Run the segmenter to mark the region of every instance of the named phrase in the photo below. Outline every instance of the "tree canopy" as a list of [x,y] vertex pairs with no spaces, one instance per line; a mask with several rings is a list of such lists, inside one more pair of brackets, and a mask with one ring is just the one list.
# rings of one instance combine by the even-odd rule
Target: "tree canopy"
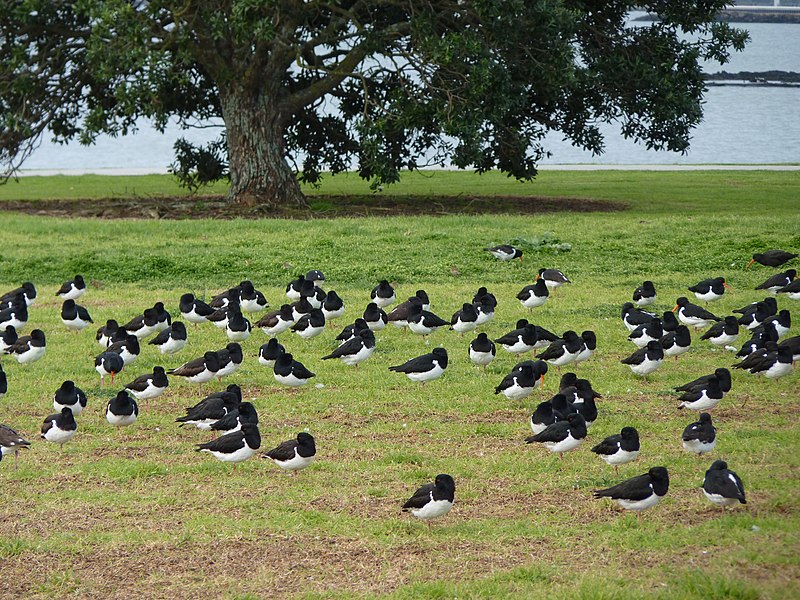
[[[574,144],[600,154],[604,147],[599,124],[618,121],[623,134],[652,148],[683,152],[688,148],[692,128],[702,120],[703,75],[699,63],[704,60],[726,61],[731,50],[743,48],[747,35],[714,20],[726,1],[520,0],[179,0],[78,0],[0,0],[0,159],[8,175],[47,137],[91,143],[99,134],[125,135],[145,116],[162,129],[174,118],[187,127],[217,119],[224,122],[224,137],[206,149],[178,143],[178,171],[195,184],[230,173],[232,199],[245,202],[303,203],[298,181],[317,182],[324,171],[339,172],[353,167],[376,184],[396,181],[401,170],[448,161],[459,168],[499,169],[517,178],[531,178],[547,150],[542,141],[547,131],[559,131]],[[625,17],[634,7],[656,13],[661,20],[631,27]]]

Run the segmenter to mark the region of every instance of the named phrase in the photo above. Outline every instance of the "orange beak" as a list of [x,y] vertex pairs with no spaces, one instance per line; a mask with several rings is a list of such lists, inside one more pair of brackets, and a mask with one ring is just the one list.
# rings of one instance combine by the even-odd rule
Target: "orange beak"
[[543,390],[544,387],[544,375],[541,375],[540,380],[541,386]]
[[676,304],[674,308],[673,308],[671,312],[673,312],[673,313],[677,311],[679,307],[680,306]]
[[723,281],[723,286],[728,289],[731,290],[732,290],[732,287],[728,284],[724,282]]
[[746,269],[749,269],[751,265],[755,262],[756,262],[755,259],[751,259],[751,260],[746,267]]

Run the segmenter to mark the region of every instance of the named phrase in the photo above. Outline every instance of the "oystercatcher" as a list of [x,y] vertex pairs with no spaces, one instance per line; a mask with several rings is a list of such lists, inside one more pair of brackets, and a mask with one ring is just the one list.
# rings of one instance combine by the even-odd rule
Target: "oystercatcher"
[[777,293],[785,293],[790,299],[795,300],[800,300],[800,279],[798,279],[780,289]]
[[700,455],[712,451],[716,444],[716,430],[712,422],[710,414],[706,412],[702,412],[699,416],[699,420],[686,426],[682,434],[682,442],[683,448],[690,452]]
[[262,453],[262,458],[269,458],[282,469],[288,471],[294,475],[299,471],[309,466],[313,461],[316,455],[315,439],[312,435],[306,432],[299,432],[295,439],[288,440],[283,442],[276,447],[266,452]]
[[218,438],[198,445],[194,450],[207,452],[222,462],[230,462],[234,464],[234,474],[238,464],[250,458],[257,452],[261,445],[261,438],[257,424],[252,423],[243,423],[241,430],[223,435]]
[[305,277],[302,274],[295,279],[289,282],[286,287],[285,291],[286,295],[290,300],[295,301],[299,300],[301,297],[300,291],[304,281],[305,281]]
[[72,279],[64,282],[56,293],[56,295],[60,297],[64,300],[75,300],[82,296],[86,291],[86,285],[84,279],[81,275],[77,275]]
[[407,321],[409,329],[414,333],[425,337],[435,331],[442,327],[449,325],[449,322],[443,319],[437,315],[427,310],[424,310],[421,305],[415,305],[410,308]]
[[225,328],[226,335],[230,341],[235,342],[244,341],[250,337],[252,327],[250,321],[245,317],[240,309],[234,310],[229,309],[228,318]]
[[731,289],[723,277],[718,277],[703,280],[687,289],[693,292],[698,299],[707,302],[717,301],[722,298],[726,289]]
[[394,289],[385,278],[381,282],[370,291],[370,300],[375,303],[378,308],[383,308],[392,304],[396,301],[396,295]]
[[291,328],[296,322],[291,305],[287,304],[283,304],[279,310],[271,311],[265,315],[255,323],[255,327],[260,327],[262,331],[271,337],[274,337]]
[[755,288],[757,290],[768,290],[771,294],[776,294],[783,288],[789,285],[795,280],[797,273],[796,269],[790,269],[786,271],[772,276]]
[[712,379],[717,379],[721,390],[725,393],[729,392],[731,388],[731,375],[729,370],[725,368],[717,368],[714,373],[702,376],[685,384],[672,388],[676,391],[692,391],[705,385]]
[[661,321],[658,317],[652,317],[650,321],[639,325],[629,333],[628,339],[634,343],[639,348],[646,346],[648,342],[661,339],[664,335],[663,329]]
[[722,460],[716,460],[706,472],[702,486],[703,492],[706,498],[713,503],[723,508],[740,504],[746,504],[745,492],[743,484],[738,475],[734,472],[729,470],[726,462]]
[[413,516],[427,523],[430,532],[431,525],[430,521],[446,514],[452,509],[455,498],[455,484],[453,478],[447,474],[440,474],[435,477],[434,483],[429,483],[422,486],[403,504],[402,510],[411,512]]
[[72,380],[67,380],[56,390],[53,401],[53,407],[55,411],[61,412],[64,407],[69,407],[74,416],[79,416],[87,406],[87,398],[84,392],[79,388],[75,384]]
[[24,300],[25,306],[31,306],[35,302],[37,295],[36,289],[33,283],[29,282],[24,282],[21,286],[10,291],[0,296],[0,307],[13,304],[13,301],[18,297]]
[[337,335],[336,339],[341,345],[357,335],[359,335],[362,330],[369,329],[369,326],[363,318],[357,318],[354,323],[345,326],[341,332]]
[[243,361],[243,352],[240,344],[236,342],[226,344],[225,348],[221,349],[216,352],[219,360],[219,369],[215,376],[220,381],[222,377],[230,375],[236,371],[241,365]]
[[778,347],[776,343],[771,341],[766,344],[765,349],[753,353],[740,363],[733,365],[734,368],[748,369],[751,374],[762,375],[768,378],[779,378],[792,372],[793,354],[791,349],[784,346]]
[[311,339],[319,335],[324,331],[326,320],[323,311],[318,308],[313,308],[309,313],[300,317],[291,328],[294,333],[305,339]]
[[678,311],[678,319],[686,325],[694,327],[698,330],[709,325],[713,322],[717,322],[722,320],[704,308],[691,303],[686,297],[679,297],[672,312]]
[[321,309],[326,321],[331,321],[331,326],[334,326],[332,321],[340,317],[344,314],[345,308],[343,301],[335,291],[331,290],[326,295],[323,301]]
[[69,329],[73,331],[78,332],[89,326],[93,321],[88,311],[85,307],[76,304],[73,299],[64,300],[61,310],[61,319],[63,324]]
[[204,302],[198,299],[191,293],[186,293],[181,296],[179,304],[179,309],[181,314],[185,320],[194,324],[202,323],[207,321],[209,316],[216,310]]
[[116,427],[120,427],[132,425],[138,419],[139,409],[137,402],[130,396],[126,390],[122,390],[107,403],[105,415],[108,423]]
[[792,356],[793,362],[797,362],[800,358],[800,336],[792,336],[794,337],[788,338],[779,344],[777,348],[787,348],[791,352]]
[[462,308],[454,313],[450,321],[451,329],[456,331],[462,336],[467,332],[472,331],[477,328],[478,324],[477,325],[478,314],[473,304],[469,303],[463,303]]
[[365,309],[362,316],[368,327],[373,331],[379,331],[385,328],[388,322],[388,315],[374,302],[370,302]]
[[150,336],[159,329],[159,318],[158,311],[153,308],[149,308],[144,310],[143,314],[136,316],[127,323],[121,326],[122,329],[135,336],[140,339]]
[[558,418],[553,408],[552,403],[548,400],[537,405],[529,420],[532,433],[535,435],[545,430],[550,425],[556,422],[557,418]]
[[752,255],[752,259],[748,264],[746,268],[749,268],[755,261],[762,265],[772,267],[778,267],[798,256],[799,255],[781,250],[769,250],[762,253],[757,253]]
[[781,310],[777,315],[773,315],[764,320],[760,325],[752,329],[753,333],[771,328],[774,328],[776,334],[779,339],[787,334],[791,328],[791,315],[789,310]]
[[691,389],[683,393],[678,399],[680,402],[678,409],[688,408],[691,410],[710,410],[717,406],[724,396],[718,377],[711,377],[706,383],[696,385]]
[[203,357],[193,359],[174,369],[168,371],[168,374],[186,378],[189,382],[198,383],[198,394],[201,394],[202,384],[212,380],[217,374],[220,368],[220,362],[217,353],[209,351],[204,353]]
[[477,319],[476,321],[478,326],[486,324],[493,319],[495,313],[496,303],[490,294],[487,294],[472,302],[477,314]]
[[77,429],[77,424],[70,408],[64,406],[60,413],[52,414],[45,418],[41,430],[41,437],[46,440],[54,443],[58,443],[63,451],[63,445],[74,437]]
[[539,278],[534,284],[525,286],[516,296],[524,307],[532,311],[535,308],[543,305],[547,300],[549,296],[549,290],[544,279]]
[[633,293],[633,302],[640,307],[652,304],[656,301],[657,297],[656,289],[652,281],[647,280],[643,282],[643,284],[635,289]]
[[251,281],[245,280],[239,284],[239,302],[242,311],[250,313],[258,312],[268,307],[269,305],[263,293],[255,289]]
[[276,338],[271,338],[268,342],[262,345],[259,350],[258,360],[260,364],[273,369],[275,362],[281,354],[285,353],[285,349],[283,345],[280,344]]
[[126,366],[134,362],[138,357],[141,351],[140,347],[139,340],[135,335],[129,334],[124,337],[125,339],[115,342],[108,346],[107,351],[119,354],[122,358]]
[[634,373],[642,377],[646,380],[648,374],[652,373],[661,366],[664,355],[663,347],[659,341],[651,341],[644,347],[639,349],[629,356],[621,360],[622,363],[628,365]]
[[152,373],[143,374],[137,377],[132,381],[125,385],[125,389],[135,396],[136,400],[146,400],[158,397],[166,390],[169,385],[169,381],[164,368],[161,366],[154,366]]
[[564,274],[563,272],[557,269],[545,269],[543,268],[538,271],[537,279],[544,279],[546,286],[551,289],[554,289],[568,283],[572,283]]
[[20,436],[17,431],[5,425],[0,424],[0,457],[13,453],[15,456],[15,470],[18,469],[18,458],[20,449],[25,449],[30,447],[30,443]]
[[179,427],[186,425],[193,425],[198,429],[208,431],[214,423],[221,419],[241,405],[241,390],[237,384],[231,384],[224,391],[212,393],[192,407],[187,407],[185,416],[177,418],[175,422],[179,423]]
[[39,329],[33,329],[30,335],[18,337],[17,341],[10,347],[9,352],[19,363],[24,364],[35,362],[44,356],[46,349],[46,338],[44,332]]
[[241,402],[238,407],[231,410],[223,417],[210,425],[210,430],[218,432],[222,435],[239,431],[245,423],[251,423],[257,425],[259,421],[257,412],[254,406],[249,402]]
[[713,344],[719,346],[724,346],[735,342],[739,336],[739,325],[736,316],[726,316],[724,320],[714,324],[701,336],[700,340],[708,340]]
[[658,466],[650,468],[648,472],[625,481],[609,488],[593,491],[594,498],[608,497],[614,500],[623,508],[629,510],[640,511],[651,507],[657,504],[659,500],[667,494],[669,486],[669,478],[667,468]]
[[573,450],[580,446],[586,438],[587,432],[586,425],[583,417],[577,413],[572,413],[567,416],[566,420],[558,421],[548,426],[541,432],[525,439],[525,443],[543,443],[545,447],[553,453],[558,452],[561,458],[563,458],[563,453],[569,451]]
[[306,384],[312,378],[316,375],[309,370],[299,361],[295,361],[290,353],[284,353],[277,358],[274,365],[273,372],[275,380],[280,384],[292,387],[298,387]]
[[0,400],[4,397],[8,391],[8,381],[7,376],[2,367],[2,364],[0,364]]
[[21,330],[27,323],[29,317],[28,313],[28,309],[23,298],[19,296],[8,306],[0,311],[0,330],[5,330],[8,326],[12,326],[17,330]]
[[777,314],[778,310],[777,305],[777,301],[775,297],[768,296],[761,301],[753,302],[741,308],[732,310],[732,312],[744,315],[755,312],[756,310],[760,310],[765,313],[765,317]]
[[423,310],[426,310],[426,306],[429,307],[429,301],[427,293],[423,290],[418,290],[415,295],[410,297],[404,302],[395,307],[388,315],[388,321],[398,328],[404,328],[408,326],[408,319],[412,306],[417,305],[421,306]]
[[447,351],[443,348],[435,348],[431,353],[425,354],[411,359],[400,365],[388,367],[390,371],[405,373],[410,380],[421,382],[423,386],[427,382],[438,378],[445,372],[448,362],[448,356]]
[[116,352],[107,350],[94,358],[95,369],[101,377],[101,386],[105,385],[105,376],[111,375],[111,384],[113,385],[115,375],[122,371],[125,365],[121,356]]
[[534,366],[527,364],[522,366],[520,370],[514,369],[507,375],[495,389],[495,394],[502,393],[508,400],[520,400],[530,395],[541,381],[543,375],[534,372]]
[[621,312],[621,317],[627,329],[631,332],[641,325],[649,323],[658,315],[637,308],[630,302],[625,302],[622,307]]
[[374,334],[371,329],[367,328],[362,330],[356,335],[338,347],[333,352],[321,358],[324,360],[338,358],[346,365],[358,367],[359,364],[367,359],[373,354],[375,347],[375,339]]
[[618,469],[619,465],[631,462],[639,456],[640,450],[640,441],[638,431],[633,427],[623,427],[620,433],[609,436],[593,447],[591,451],[596,454],[608,464],[614,466],[616,476],[618,476]]
[[161,354],[175,354],[184,348],[187,342],[187,332],[184,324],[180,321],[174,321],[169,328],[162,331],[154,338],[147,343],[150,345],[154,345],[158,347]]
[[475,364],[481,366],[485,370],[486,366],[492,362],[496,354],[496,348],[494,343],[488,338],[487,334],[482,332],[478,334],[477,338],[471,341],[469,347],[469,356],[471,361]]
[[18,339],[19,337],[14,326],[8,324],[2,331],[0,335],[0,354],[6,354],[10,353],[11,349]]
[[508,261],[519,258],[521,263],[523,260],[523,254],[522,250],[510,245],[503,244],[501,245],[485,248],[483,249],[496,258],[502,261]]
[[96,333],[95,339],[102,347],[107,348],[112,342],[112,338],[116,332],[120,329],[120,327],[117,321],[113,319],[108,319],[105,325],[99,327]]
[[583,340],[579,337],[575,331],[569,330],[562,335],[562,338],[551,343],[538,357],[557,367],[560,374],[560,367],[574,362],[583,348]]
[[505,350],[513,354],[519,354],[534,350],[538,338],[534,324],[528,323],[527,319],[522,319],[517,322],[515,329],[493,341],[501,346]]

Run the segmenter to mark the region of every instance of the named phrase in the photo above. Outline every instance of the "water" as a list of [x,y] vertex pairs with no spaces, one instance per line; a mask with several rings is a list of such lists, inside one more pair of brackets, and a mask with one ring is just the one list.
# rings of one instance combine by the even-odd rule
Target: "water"
[[[546,137],[546,146],[553,154],[541,164],[568,164],[583,163],[606,164],[759,164],[800,162],[800,88],[710,86],[705,97],[705,119],[693,132],[691,148],[686,155],[651,151],[621,137],[617,126],[608,125],[601,128],[606,137],[606,151],[598,157],[573,147],[556,132]],[[169,127],[165,134],[159,134],[143,121],[137,135],[121,138],[100,137],[93,147],[84,147],[77,144],[59,145],[45,141],[24,165],[25,169],[89,170],[126,169],[164,172],[173,160],[173,141],[182,136],[198,144],[216,138],[217,130],[181,130],[176,126]],[[709,73],[724,70],[729,72],[777,70],[800,71],[800,24],[758,24],[737,25],[748,30],[752,39],[743,53],[734,53],[731,62],[722,66],[712,62],[704,67]]]

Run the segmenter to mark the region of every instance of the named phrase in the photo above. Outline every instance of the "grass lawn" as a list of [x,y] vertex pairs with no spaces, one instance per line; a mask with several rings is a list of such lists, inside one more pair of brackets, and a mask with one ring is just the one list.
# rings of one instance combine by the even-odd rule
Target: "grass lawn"
[[[0,400],[0,419],[34,442],[15,472],[12,455],[0,462],[0,595],[28,597],[74,596],[271,598],[275,596],[433,598],[559,595],[574,598],[784,598],[800,596],[800,443],[798,373],[772,382],[735,371],[732,391],[712,414],[720,437],[714,452],[699,459],[681,448],[680,433],[697,415],[678,410],[671,387],[735,362],[732,354],[695,339],[691,353],[667,362],[645,384],[618,361],[635,350],[619,317],[620,306],[645,278],[656,282],[659,311],[669,310],[690,284],[722,274],[734,289],[709,308],[720,316],[765,296],[753,288],[777,270],[757,266],[744,270],[752,252],[771,248],[800,249],[800,174],[792,172],[546,172],[527,185],[503,177],[445,173],[415,175],[383,193],[430,196],[527,195],[613,200],[625,203],[628,210],[603,213],[280,220],[174,221],[65,219],[0,212],[0,293],[30,279],[40,292],[27,326],[47,332],[48,354],[29,366],[3,356],[10,392]],[[277,308],[288,280],[312,268],[321,269],[348,307],[338,326],[309,341],[284,333],[279,340],[318,376],[296,394],[279,387],[255,356],[268,337],[259,330],[243,343],[246,359],[238,372],[208,390],[238,382],[258,410],[264,450],[307,428],[317,439],[318,461],[295,478],[284,474],[268,461],[252,458],[236,470],[192,449],[209,435],[177,426],[173,420],[198,399],[196,386],[173,378],[164,397],[144,403],[138,424],[116,431],[103,419],[104,406],[120,386],[101,388],[91,360],[99,351],[92,328],[75,335],[61,325],[55,289],[78,272],[92,284],[81,302],[99,325],[109,318],[127,320],[160,299],[178,319],[178,299],[186,290],[207,297],[249,277]],[[498,338],[523,316],[553,331],[594,329],[599,340],[596,356],[576,370],[604,395],[586,444],[561,459],[524,442],[531,410],[558,390],[555,369],[546,377],[544,389],[518,404],[492,392],[517,359],[501,350],[485,374],[467,360],[468,337],[441,330],[425,340],[392,328],[377,333],[377,352],[358,370],[320,359],[334,347],[337,330],[361,314],[372,286],[383,277],[395,282],[401,300],[424,287],[437,314],[447,318],[485,284],[500,300],[496,316],[484,330]],[[162,178],[86,178],[24,178],[0,188],[0,200],[177,194]],[[668,467],[672,481],[666,499],[638,519],[590,493],[658,465]],[[52,395],[64,379],[73,379],[90,397],[76,437],[62,450],[37,438],[41,421],[52,412]],[[456,507],[429,530],[399,509],[405,499],[438,473],[450,473],[456,481]],[[172,358],[143,343],[142,355],[119,376],[123,384],[156,365],[172,367],[228,342],[223,332],[208,325],[189,328],[189,345]],[[706,468],[719,457],[744,479],[749,504],[726,512],[709,504],[699,488]],[[642,455],[615,475],[588,447],[627,425],[636,426],[642,437]],[[422,388],[387,368],[436,347],[447,347],[451,362],[444,376]],[[573,280],[531,315],[514,297],[544,267],[559,267]],[[498,263],[482,247],[515,240],[526,249],[525,263]],[[370,194],[366,186],[353,177],[335,177],[313,194]],[[779,306],[799,314],[791,300],[779,297]]]

